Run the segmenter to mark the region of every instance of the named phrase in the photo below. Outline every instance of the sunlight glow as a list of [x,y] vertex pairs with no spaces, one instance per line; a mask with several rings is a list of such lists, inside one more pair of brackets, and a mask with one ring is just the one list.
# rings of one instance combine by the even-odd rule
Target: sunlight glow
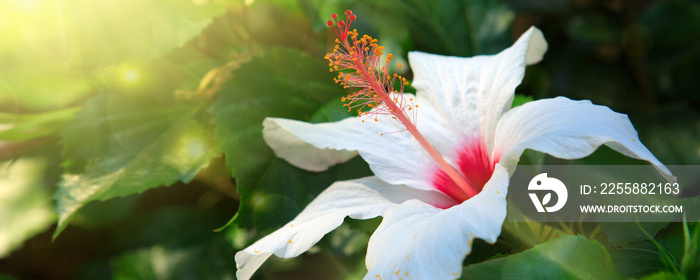
[[17,13],[29,13],[33,12],[37,10],[41,4],[41,0],[11,0],[10,3]]
[[132,68],[129,68],[123,71],[123,77],[125,81],[130,83],[134,83],[138,81],[140,76],[138,71]]

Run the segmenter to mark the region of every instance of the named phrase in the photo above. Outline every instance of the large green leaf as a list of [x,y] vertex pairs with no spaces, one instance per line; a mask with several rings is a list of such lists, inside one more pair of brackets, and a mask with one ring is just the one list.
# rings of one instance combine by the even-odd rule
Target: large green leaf
[[103,200],[144,191],[150,188],[172,184],[178,181],[188,182],[218,154],[210,134],[210,129],[204,118],[198,115],[201,106],[193,106],[184,102],[172,100],[170,96],[131,96],[118,93],[100,95],[89,101],[63,134],[64,152],[67,158],[65,165],[68,172],[64,177],[55,196],[58,202],[57,209],[59,221],[54,238],[66,227],[76,211],[90,201]]
[[54,220],[54,216],[51,210],[52,206],[50,195],[42,181],[42,175],[47,166],[45,161],[37,158],[24,158],[13,162],[3,162],[0,166],[0,209],[0,252],[0,258],[6,257],[13,250],[20,246],[25,240],[46,229]]
[[[324,174],[316,174],[300,170],[275,157],[262,138],[262,123],[265,117],[282,117],[295,119],[308,120],[320,107],[344,94],[343,88],[331,82],[334,75],[328,72],[326,63],[295,50],[285,49],[273,49],[263,55],[256,57],[233,73],[233,78],[225,85],[212,109],[216,116],[214,120],[216,127],[215,136],[226,156],[227,164],[232,170],[241,199],[241,203],[236,221],[245,227],[256,226],[259,230],[276,227],[294,217],[309,201],[313,193],[317,193],[338,178],[351,178],[364,172],[352,171],[345,175],[341,169]],[[323,120],[338,114],[318,113],[316,119]],[[361,161],[353,164],[365,165]],[[366,167],[353,169],[366,170]]]
[[[641,277],[663,270],[668,269],[662,261],[662,255],[656,246],[649,241],[644,241],[633,243],[618,247],[606,246],[612,260],[620,273],[627,277]],[[667,248],[675,245],[682,246],[683,242],[681,237],[677,235],[673,235],[667,238],[674,242],[665,242],[664,249],[674,257],[678,257],[677,261],[680,262],[682,251],[679,253]]]
[[610,257],[604,247],[596,241],[592,241],[580,236],[573,236],[567,235],[534,247],[521,253],[464,267],[462,279],[621,279],[622,277],[616,270]]
[[65,127],[66,123],[73,119],[77,108],[71,108],[38,114],[16,114],[0,112],[0,124],[10,124],[10,128],[0,131],[0,139],[11,141],[22,141],[47,136],[56,133]]
[[99,1],[79,0],[69,0],[62,3],[67,23],[66,30],[76,48],[75,52],[74,63],[78,64],[104,66],[123,62],[147,60],[159,57],[182,45],[197,36],[206,27],[211,23],[211,18],[224,11],[215,5],[208,4],[198,5],[200,1],[178,0],[164,1],[156,0]]
[[[180,205],[160,207],[151,212],[143,210],[132,215],[111,229],[113,233],[107,237],[105,247],[119,251],[110,257],[109,262],[100,262],[83,269],[75,279],[234,279],[235,266],[231,263],[235,252],[222,233],[216,233],[211,230],[227,218],[226,213],[215,208],[202,209],[198,207]],[[173,190],[159,190],[166,193]]]
[[644,232],[654,236],[663,228],[667,226],[670,222],[657,222],[635,223],[629,222],[625,223],[621,222],[619,223],[602,223],[602,231],[607,234],[609,243],[614,246],[619,246],[648,239]]
[[5,112],[16,112],[22,109],[37,110],[55,109],[55,106],[64,106],[77,101],[90,91],[89,85],[84,79],[82,72],[66,68],[65,63],[70,55],[70,46],[65,36],[61,18],[62,13],[57,12],[55,5],[61,2],[49,1],[0,1],[0,34],[4,35],[0,43],[0,59],[3,65],[0,69],[0,108]]
[[75,104],[90,94],[95,85],[90,75],[105,66],[146,61],[163,56],[198,36],[223,9],[211,4],[195,4],[208,1],[171,0],[167,1],[152,0],[98,1],[84,0],[69,0],[65,1],[0,1],[0,34],[4,35],[0,43],[0,61],[4,62],[0,70],[0,109],[11,112],[32,111],[46,111]]
[[[389,24],[398,27],[393,29],[395,34],[401,27],[410,34],[411,42],[415,44],[415,50],[441,54],[465,56],[471,56],[479,54],[492,54],[500,51],[511,44],[510,30],[515,14],[501,1],[490,1],[486,0],[470,1],[451,0],[447,1],[406,1],[392,0],[390,1],[366,1],[366,7],[358,5],[357,13],[359,18],[374,19],[382,19],[374,24],[382,28]],[[321,16],[325,20],[330,14],[326,14]]]
[[111,260],[110,265],[113,279],[234,279],[235,271],[230,262],[233,257],[233,250],[227,248],[227,244],[220,238],[206,243],[199,244],[188,247],[170,248],[160,245],[149,247],[126,253]]
[[238,215],[243,219],[251,211],[253,226],[262,232],[274,229],[293,219],[319,193],[336,181],[358,178],[371,175],[369,168],[361,158],[357,157],[347,163],[332,167],[327,171],[318,173],[301,170],[280,159],[274,159],[267,165],[266,169],[252,189],[248,198],[242,202],[241,208]]

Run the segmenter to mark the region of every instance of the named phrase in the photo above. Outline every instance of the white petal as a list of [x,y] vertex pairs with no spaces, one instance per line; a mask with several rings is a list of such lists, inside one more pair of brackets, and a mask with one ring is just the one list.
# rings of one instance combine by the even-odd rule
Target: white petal
[[[527,51],[525,57],[525,64],[530,65],[535,64],[541,61],[546,51],[547,51],[548,45],[541,31],[537,28],[533,26],[527,32],[523,34],[519,40],[523,40],[524,39],[529,41]],[[525,35],[532,30],[532,32],[529,39]]]
[[453,57],[416,52],[409,52],[409,58],[410,64],[415,76],[413,86],[418,90],[417,95],[427,98],[430,103],[442,113],[442,117],[450,122],[451,130],[464,133],[458,137],[482,137],[486,141],[487,147],[492,148],[492,136],[499,117],[511,107],[515,89],[520,83],[524,75],[525,65],[539,62],[547,48],[547,44],[539,29],[531,27],[509,48],[495,55],[477,56],[469,58]]
[[296,166],[303,169],[317,172],[324,171],[333,165],[345,162],[357,155],[356,151],[339,150],[324,148],[317,148],[310,144],[305,142],[283,127],[279,126],[275,119],[266,118],[263,123],[264,127],[263,132],[263,136],[268,145],[275,153],[279,157],[287,160]]
[[293,220],[281,228],[269,235],[264,237],[245,249],[236,253],[235,257],[238,269],[237,274],[237,279],[248,279],[271,254],[285,258],[295,257],[306,251],[319,241],[324,235],[341,225],[346,216],[356,219],[368,219],[383,215],[387,208],[400,204],[409,199],[419,199],[424,202],[433,205],[448,205],[453,202],[445,196],[437,192],[416,190],[403,186],[396,186],[390,185],[373,176],[350,181],[336,182],[323,192],[315,199]]
[[[334,160],[318,159],[320,154],[332,151],[357,151],[369,165],[374,174],[385,182],[396,185],[406,185],[417,189],[434,190],[431,182],[436,165],[427,153],[403,126],[389,116],[379,116],[376,122],[371,118],[362,123],[362,118],[352,117],[337,122],[313,124],[289,119],[269,118],[265,120],[263,133],[266,141],[278,157],[282,158],[298,167],[308,169],[314,165],[308,162],[319,162],[332,163]],[[456,142],[455,138],[446,130],[441,118],[437,118],[434,109],[427,105],[419,107],[418,116],[418,127],[429,141],[434,140],[434,144],[439,151],[444,152],[450,144]],[[337,159],[341,157],[327,157]],[[408,98],[413,97],[407,94]]]
[[497,163],[493,176],[485,186],[482,192],[461,204],[445,210],[440,209],[419,201],[411,200],[388,210],[382,222],[370,239],[366,261],[368,272],[364,279],[455,279],[461,275],[463,260],[469,252],[474,238],[479,238],[493,244],[500,234],[502,225],[506,216],[506,197],[509,178],[505,169]]
[[675,180],[669,170],[642,144],[636,131],[626,115],[617,113],[605,106],[594,105],[589,101],[573,101],[564,97],[559,97],[552,99],[544,99],[526,103],[513,109],[505,114],[499,122],[495,137],[496,141],[495,153],[504,153],[500,162],[512,173],[524,149],[531,149],[549,154],[556,157],[566,159],[575,159],[588,156],[603,144],[629,157],[648,161],[652,164],[669,180]]
[[249,254],[244,251],[240,251],[235,254],[236,267],[237,265],[236,279],[241,280],[246,280],[250,279],[257,270],[273,253],[267,253]]

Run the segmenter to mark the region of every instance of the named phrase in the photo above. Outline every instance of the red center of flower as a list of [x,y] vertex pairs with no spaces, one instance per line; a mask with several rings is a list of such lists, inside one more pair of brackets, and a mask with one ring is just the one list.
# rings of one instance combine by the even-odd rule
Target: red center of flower
[[[500,160],[500,156],[497,156],[492,159],[489,154],[485,143],[480,140],[475,140],[469,142],[458,151],[457,166],[464,176],[470,188],[479,193],[491,177],[494,171],[495,164]],[[440,191],[449,196],[457,202],[460,203],[474,196],[464,192],[461,187],[450,178],[442,169],[438,169],[434,176],[432,181],[434,186]]]

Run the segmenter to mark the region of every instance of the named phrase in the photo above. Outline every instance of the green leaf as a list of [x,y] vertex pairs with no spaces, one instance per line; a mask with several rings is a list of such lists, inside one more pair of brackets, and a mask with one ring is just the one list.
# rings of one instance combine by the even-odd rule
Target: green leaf
[[[323,105],[345,93],[342,88],[332,82],[334,75],[328,72],[327,63],[295,50],[278,48],[256,57],[233,72],[233,76],[218,94],[218,98],[212,109],[214,113],[215,137],[219,142],[220,148],[226,155],[227,164],[232,170],[241,199],[241,204],[235,219],[243,228],[255,225],[260,229],[279,225],[280,221],[294,216],[308,201],[310,197],[306,186],[312,173],[299,170],[276,158],[262,138],[262,122],[267,117],[281,117],[294,119],[307,120]],[[269,205],[267,209],[260,205]],[[287,212],[271,212],[281,210]]]
[[684,235],[684,254],[682,260],[681,270],[685,276],[689,279],[700,279],[700,264],[697,260],[700,255],[700,224],[694,223],[695,228],[691,236],[687,221],[684,219],[683,225]]
[[[353,179],[371,175],[369,168],[361,158],[357,157],[344,164],[335,166],[324,172],[318,173],[301,170],[280,159],[273,159],[252,190],[247,200],[243,200],[241,207],[246,206],[250,208],[254,227],[262,232],[279,227],[294,218],[317,195],[335,181]],[[249,209],[240,209],[239,215],[245,215]]]
[[58,107],[69,106],[82,98],[89,93],[90,87],[84,78],[83,69],[71,69],[66,66],[66,62],[71,54],[65,35],[64,22],[61,18],[63,14],[57,11],[56,5],[60,2],[40,1],[0,1],[0,18],[2,22],[0,26],[0,33],[3,37],[0,47],[0,60],[4,64],[0,69],[0,106],[7,112],[19,112],[24,110],[39,111],[54,110]]
[[[115,235],[118,239],[112,242],[120,248],[140,248],[111,258],[108,265],[114,279],[234,279],[235,267],[232,262],[235,251],[227,241],[223,233],[215,233],[211,229],[226,219],[225,214],[215,209],[201,209],[179,206],[173,207],[160,208],[151,213],[142,214],[127,221],[115,229]],[[97,277],[86,277],[91,280]]]
[[92,78],[101,67],[120,64],[151,60],[167,54],[198,36],[223,9],[210,4],[202,5],[194,3],[203,1],[176,0],[165,1],[153,0],[98,1],[84,0],[68,0],[64,1],[1,1],[0,6],[0,34],[4,35],[0,47],[0,61],[4,61],[0,73],[0,107],[13,112],[54,110],[71,106],[85,99],[97,84]]
[[170,248],[158,245],[126,253],[113,259],[110,263],[113,279],[234,279],[235,271],[230,262],[233,258],[232,250],[221,249],[228,244],[220,241],[181,248]]
[[76,47],[73,63],[83,65],[105,66],[125,62],[149,60],[162,56],[196,37],[205,28],[210,24],[213,17],[223,12],[223,9],[211,4],[194,4],[199,1],[175,0],[169,1],[149,0],[103,1],[75,0],[62,2],[67,23],[66,29],[72,44]]
[[66,124],[66,123],[74,118],[77,107],[44,113],[36,114],[10,114],[0,112],[0,123],[13,125],[9,128],[0,132],[0,139],[11,141],[22,141],[46,136],[59,132]]
[[50,196],[42,180],[43,173],[46,168],[46,162],[36,158],[23,158],[16,161],[3,162],[0,166],[0,210],[0,252],[0,258],[6,257],[15,249],[22,245],[25,240],[46,229],[54,220]]
[[[472,1],[431,1],[427,2],[417,1],[401,1],[396,0],[392,1],[373,1],[365,11],[369,13],[366,18],[382,19],[375,25],[390,25],[405,26],[409,33],[416,50],[449,55],[470,56],[480,54],[491,54],[496,53],[509,46],[511,42],[510,29],[515,14],[501,1],[490,1],[486,0]],[[363,14],[358,11],[358,18],[362,18]]]
[[77,212],[71,221],[71,224],[90,230],[102,229],[111,227],[127,218],[129,214],[133,213],[140,199],[139,194],[133,194],[123,197],[118,197],[110,199],[106,201],[95,201],[88,203]]
[[151,212],[142,211],[134,214],[114,228],[115,237],[114,244],[121,248],[132,248],[159,244],[168,247],[186,247],[210,240],[224,237],[223,233],[217,233],[212,230],[228,219],[228,213],[215,208],[202,209],[191,205],[177,205],[160,207]]
[[309,119],[308,121],[312,123],[331,122],[340,120],[357,115],[347,110],[347,107],[343,106],[341,98],[336,98],[317,110]]
[[661,271],[654,274],[641,278],[641,280],[658,280],[677,279],[681,279],[678,275],[670,272],[665,271]]
[[617,247],[608,247],[608,251],[619,272],[627,277],[640,277],[663,270],[667,268],[661,260],[661,255],[657,248],[650,241],[645,241],[641,242],[633,243]]
[[63,141],[65,154],[68,160],[64,163],[68,172],[63,178],[55,197],[58,202],[57,209],[59,221],[54,238],[64,229],[77,211],[88,202],[113,198],[141,192],[154,187],[173,184],[178,181],[188,182],[218,154],[210,134],[210,128],[198,114],[201,107],[174,100],[168,96],[130,96],[117,93],[99,95],[89,102],[64,132]]
[[[629,222],[627,223],[602,223],[602,231],[608,235],[608,242],[613,245],[617,246],[639,241],[646,240],[647,236],[643,232],[636,223]],[[670,222],[647,222],[638,224],[651,235],[654,236],[663,228],[667,226]]]
[[42,60],[41,55],[36,58],[26,59],[14,63],[8,62],[7,66],[0,68],[0,106],[7,112],[14,112],[21,113],[26,110],[34,112],[39,111],[48,111],[73,105],[85,98],[91,91],[89,84],[80,73],[51,65],[46,60]]
[[604,247],[596,241],[592,241],[580,236],[572,236],[568,235],[537,246],[520,253],[464,267],[462,279],[621,279],[622,277],[616,270],[611,259]]
[[[565,232],[553,226],[546,223],[526,222],[508,222],[503,224],[503,234],[504,238],[512,239],[511,249],[521,250],[566,235]],[[518,209],[509,205],[508,212],[509,210],[509,215],[522,215]]]

